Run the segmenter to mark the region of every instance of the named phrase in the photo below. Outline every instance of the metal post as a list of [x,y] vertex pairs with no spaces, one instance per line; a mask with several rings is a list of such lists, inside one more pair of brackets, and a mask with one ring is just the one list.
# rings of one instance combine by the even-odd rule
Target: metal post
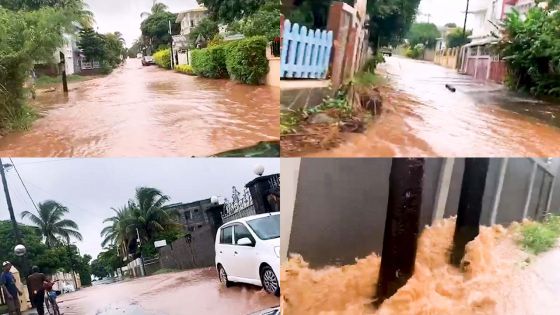
[[5,174],[4,166],[0,157],[0,173],[2,178],[2,182],[6,199],[8,210],[10,215],[10,219],[12,223],[14,231],[14,233],[17,245],[22,243],[21,235],[18,227],[13,208],[9,191]]
[[66,72],[65,67],[65,55],[61,52],[59,52],[60,60],[60,65],[62,73],[63,92],[66,93],[68,93],[68,89]]
[[378,305],[391,296],[406,283],[413,273],[416,254],[420,215],[422,203],[422,189],[425,159],[406,159],[398,158],[393,159],[389,181],[389,193],[380,270],[375,304]]
[[450,261],[452,264],[458,267],[460,264],[465,252],[465,245],[476,237],[479,232],[480,218],[482,209],[482,205],[489,162],[489,158],[466,158],[459,203],[456,224],[453,241],[453,246]]

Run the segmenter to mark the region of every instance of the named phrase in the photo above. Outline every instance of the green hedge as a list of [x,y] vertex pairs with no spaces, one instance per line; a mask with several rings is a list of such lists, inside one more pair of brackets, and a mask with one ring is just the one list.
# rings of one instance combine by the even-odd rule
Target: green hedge
[[226,44],[226,62],[227,70],[231,78],[246,84],[260,84],[268,72],[269,71],[268,62],[266,57],[267,41],[266,37],[262,36],[255,36]]
[[188,65],[184,64],[186,65],[179,65],[175,67],[175,71],[189,75],[195,75],[194,71],[193,70],[192,66]]
[[202,49],[192,50],[192,60],[191,64],[194,72],[199,76],[207,78],[228,78],[228,72],[226,66],[226,55],[224,45],[218,45],[211,47]]
[[166,69],[171,69],[171,59],[170,61],[171,56],[170,49],[165,49],[157,52],[153,54],[153,58],[155,63],[159,66]]

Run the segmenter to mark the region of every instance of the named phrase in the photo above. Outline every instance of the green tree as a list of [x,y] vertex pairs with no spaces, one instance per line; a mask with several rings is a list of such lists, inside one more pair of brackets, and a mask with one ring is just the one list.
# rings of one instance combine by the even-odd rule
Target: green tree
[[168,45],[172,36],[169,33],[169,22],[171,22],[172,28],[172,33],[177,33],[178,26],[175,22],[176,18],[176,14],[165,11],[158,11],[153,13],[141,22],[141,30],[145,45],[151,47],[152,51],[161,45]]
[[[370,17],[369,30],[369,41],[371,46],[376,50],[378,46],[380,47],[392,44],[397,44],[401,42],[409,30],[412,23],[415,19],[420,0],[369,0],[367,3],[367,13]],[[282,12],[292,21],[314,28],[326,28],[328,13],[332,0],[289,0],[282,3]],[[354,0],[343,0],[352,6]]]
[[163,3],[157,2],[157,0],[153,0],[151,10],[150,12],[142,12],[140,15],[141,18],[145,18],[150,16],[154,14],[163,13],[167,12],[168,8],[168,6]]
[[560,19],[560,11],[544,10],[537,8],[532,8],[525,18],[515,11],[507,15],[504,25],[503,35],[497,49],[501,57],[506,61],[508,68],[508,77],[506,83],[510,88],[528,92],[536,96],[549,96],[560,97],[560,43],[559,39]]
[[131,205],[128,204],[118,209],[111,208],[115,214],[114,216],[105,219],[102,223],[109,223],[109,225],[104,227],[100,233],[103,238],[101,245],[105,247],[109,245],[113,245],[121,248],[122,257],[126,257],[129,241],[134,238],[134,231],[130,231],[129,227],[128,227],[132,218],[131,213]]
[[448,48],[451,48],[460,47],[467,44],[471,42],[471,39],[467,38],[471,35],[472,35],[472,31],[467,31],[465,35],[462,28],[454,28],[447,34],[446,39],[446,44]]
[[197,0],[198,3],[205,6],[208,10],[209,15],[212,20],[225,24],[228,24],[232,22],[249,16],[256,12],[264,4],[266,0]]
[[25,106],[26,93],[23,87],[36,60],[49,61],[53,60],[54,51],[63,44],[62,31],[72,32],[73,28],[72,21],[64,10],[59,10],[52,8],[44,8],[33,11],[11,11],[0,7],[0,129],[27,128],[31,121],[27,118],[33,116],[29,108]]
[[80,31],[79,36],[78,46],[82,51],[87,61],[101,61],[105,59],[107,54],[105,43],[105,40],[102,35],[98,33],[91,28],[85,28]]
[[0,6],[10,10],[16,11],[20,10],[31,11],[49,7],[57,9],[63,9],[73,21],[80,23],[84,27],[90,27],[95,23],[94,14],[89,9],[89,7],[84,0],[0,0]]
[[431,23],[414,23],[411,27],[409,33],[408,31],[407,37],[411,46],[415,46],[418,44],[422,44],[429,48],[433,48],[435,45],[437,40],[441,35],[441,34],[436,25]]
[[78,231],[78,225],[73,221],[68,219],[64,219],[64,215],[70,212],[68,208],[53,200],[48,200],[38,204],[38,215],[35,214],[28,211],[23,211],[21,214],[22,219],[27,218],[37,226],[45,240],[46,247],[53,247],[61,244],[60,238],[66,240],[72,237],[82,241],[82,236]]
[[280,23],[280,4],[275,0],[269,0],[257,11],[240,22],[240,30],[246,37],[259,36],[265,36],[270,41],[276,37],[280,36],[280,30],[278,26]]
[[117,66],[122,62],[123,56],[126,56],[125,42],[120,32],[115,32],[113,33],[108,33],[103,36],[104,45],[105,53],[106,51],[105,59],[109,64],[113,68]]
[[205,42],[207,42],[214,38],[215,35],[219,33],[219,28],[218,23],[208,18],[204,18],[192,29],[188,36],[189,36],[188,40],[191,47],[196,47],[196,43],[198,36],[202,36]]

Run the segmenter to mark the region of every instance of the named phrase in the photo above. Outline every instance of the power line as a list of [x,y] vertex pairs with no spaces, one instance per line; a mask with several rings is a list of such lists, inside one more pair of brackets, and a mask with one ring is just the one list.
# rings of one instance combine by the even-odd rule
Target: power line
[[36,161],[32,162],[22,163],[19,165],[30,165],[44,163],[50,163],[64,161],[69,160],[73,160],[73,158],[51,158],[51,159]]
[[16,166],[13,161],[12,158],[9,158],[10,161],[17,175],[25,190],[34,207],[37,211],[39,214],[39,210],[29,192],[18,171]]

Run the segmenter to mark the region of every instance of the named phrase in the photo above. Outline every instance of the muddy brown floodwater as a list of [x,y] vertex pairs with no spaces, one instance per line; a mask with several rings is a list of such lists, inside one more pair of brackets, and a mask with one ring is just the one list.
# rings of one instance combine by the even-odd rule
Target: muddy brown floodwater
[[279,298],[269,294],[257,287],[240,284],[229,288],[221,287],[215,270],[211,268],[200,269],[159,275],[108,284],[99,284],[73,293],[62,295],[59,299],[59,305],[65,315],[149,315],[220,314],[245,315],[270,307],[279,305]]
[[462,271],[449,264],[449,254],[455,226],[455,219],[446,219],[426,228],[419,239],[414,274],[393,296],[383,302],[378,310],[374,308],[373,303],[380,265],[380,257],[375,254],[357,260],[355,264],[318,270],[311,269],[301,256],[295,256],[282,266],[281,280],[282,284],[283,314],[288,315],[310,314],[325,315],[401,315],[475,315],[555,315],[560,314],[560,270],[557,266],[560,262],[560,246],[535,257],[523,252],[517,244],[519,223],[514,223],[507,229],[501,226],[481,227],[480,234],[472,241],[467,244]]
[[[388,57],[385,64],[380,65],[380,73],[388,77],[392,89],[384,94],[384,113],[372,122],[365,133],[345,135],[345,143],[333,149],[310,154],[310,156],[437,156],[462,157],[471,156],[560,156],[560,104],[532,99],[509,92],[504,87],[494,84],[484,84],[457,72],[431,63],[396,57]],[[446,89],[445,84],[452,84],[458,90],[454,93]]]
[[212,80],[189,76],[160,69],[155,66],[143,67],[138,59],[129,59],[126,64],[108,76],[70,85],[70,93],[65,97],[60,91],[39,93],[36,104],[45,115],[35,122],[30,130],[12,133],[0,139],[0,155],[5,156],[65,157],[138,156],[206,156],[230,150],[254,145],[260,141],[279,140],[279,89],[266,86],[251,86],[238,84],[228,80]]

